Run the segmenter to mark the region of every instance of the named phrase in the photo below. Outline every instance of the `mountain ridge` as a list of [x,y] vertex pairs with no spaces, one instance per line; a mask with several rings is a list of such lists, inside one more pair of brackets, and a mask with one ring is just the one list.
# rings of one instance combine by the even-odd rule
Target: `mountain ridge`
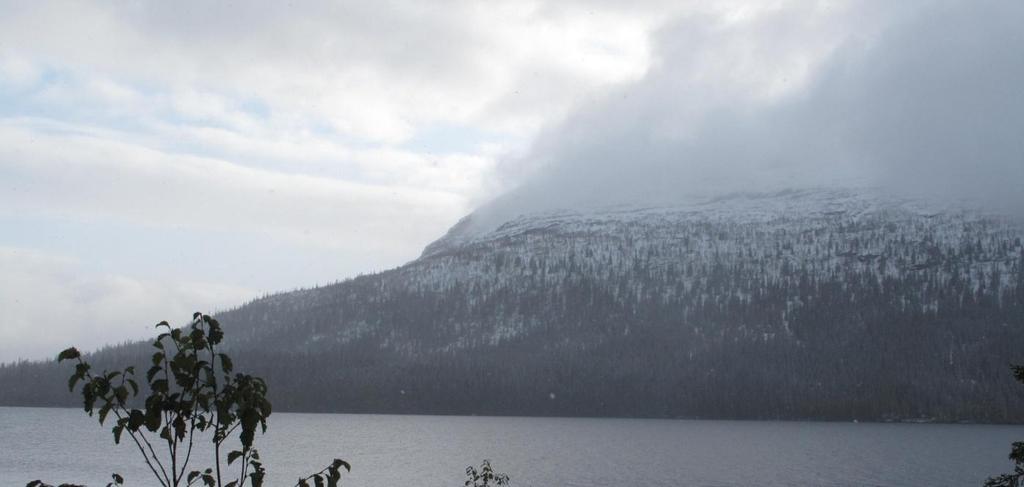
[[317,288],[275,295],[217,315],[227,330],[236,361],[265,376],[278,392],[274,402],[285,409],[321,411],[876,420],[926,417],[949,421],[1022,421],[1022,405],[1006,367],[1024,343],[1021,227],[1015,222],[954,203],[891,198],[859,190],[828,189],[730,195],[671,206],[622,206],[532,213],[483,224],[471,214],[426,248],[421,257],[397,268]]

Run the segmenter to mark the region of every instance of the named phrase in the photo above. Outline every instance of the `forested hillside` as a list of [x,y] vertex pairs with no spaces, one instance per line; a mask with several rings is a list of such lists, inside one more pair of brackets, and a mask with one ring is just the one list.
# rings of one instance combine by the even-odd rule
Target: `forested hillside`
[[[1009,374],[1009,362],[1024,362],[1024,231],[1008,219],[953,205],[940,206],[883,198],[856,191],[819,190],[733,196],[659,208],[624,207],[524,215],[498,225],[484,225],[471,215],[407,266],[326,286],[272,296],[220,314],[237,366],[267,377],[276,409],[301,411],[736,418],[791,418],[889,420],[924,418],[948,421],[1024,421],[1024,396]],[[67,374],[52,364],[24,363],[0,367],[0,404],[72,404],[62,378]],[[105,349],[91,359],[98,363],[143,362],[149,352],[144,344]]]

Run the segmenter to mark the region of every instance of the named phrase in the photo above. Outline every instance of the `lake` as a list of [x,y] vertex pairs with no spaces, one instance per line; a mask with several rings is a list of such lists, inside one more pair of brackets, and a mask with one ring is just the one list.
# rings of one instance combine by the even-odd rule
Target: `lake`
[[[1024,439],[1024,426],[671,420],[498,417],[469,417],[275,413],[270,419],[270,430],[257,442],[270,474],[268,486],[293,486],[298,476],[320,468],[336,456],[348,460],[354,468],[341,482],[347,487],[463,486],[465,466],[490,458],[496,470],[510,474],[514,486],[916,486],[979,486],[988,475],[1011,471],[1006,457],[1012,441]],[[0,408],[0,486],[19,486],[39,477],[52,483],[75,481],[104,486],[111,472],[123,473],[129,486],[154,485],[130,440],[114,448],[108,424],[102,428],[78,409]]]

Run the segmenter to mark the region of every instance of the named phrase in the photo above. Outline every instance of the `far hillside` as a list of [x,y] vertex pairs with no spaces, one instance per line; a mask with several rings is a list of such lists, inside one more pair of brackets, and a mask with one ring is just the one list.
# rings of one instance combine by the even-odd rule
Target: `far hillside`
[[[276,295],[219,314],[240,367],[267,378],[276,409],[295,411],[456,414],[782,419],[1024,422],[1024,403],[1007,365],[1024,360],[1024,230],[1007,219],[971,208],[889,199],[861,190],[803,190],[763,194],[740,194],[666,207],[620,207],[524,214],[493,223],[471,214],[414,261],[398,268],[322,287]],[[61,385],[67,372],[50,363],[24,363],[0,367],[0,405],[74,405],[75,399]],[[91,357],[98,364],[148,360],[146,344],[107,348]]]

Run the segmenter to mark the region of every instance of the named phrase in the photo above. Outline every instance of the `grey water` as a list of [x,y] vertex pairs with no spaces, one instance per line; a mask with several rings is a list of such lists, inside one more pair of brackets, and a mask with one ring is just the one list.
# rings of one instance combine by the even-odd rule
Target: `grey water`
[[[339,457],[351,462],[354,470],[342,477],[344,486],[463,486],[465,467],[489,458],[496,469],[510,475],[514,486],[960,486],[981,485],[987,476],[1012,469],[1006,457],[1012,441],[1024,440],[1024,426],[905,424],[495,417],[476,417],[273,413],[267,434],[257,440],[269,474],[267,486],[293,486],[297,478]],[[0,408],[0,486],[20,486],[37,477],[54,484],[71,481],[103,486],[113,471],[125,476],[127,486],[155,485],[130,440],[114,447],[110,431],[76,409]],[[196,466],[208,466],[209,451],[198,450],[192,455]]]

